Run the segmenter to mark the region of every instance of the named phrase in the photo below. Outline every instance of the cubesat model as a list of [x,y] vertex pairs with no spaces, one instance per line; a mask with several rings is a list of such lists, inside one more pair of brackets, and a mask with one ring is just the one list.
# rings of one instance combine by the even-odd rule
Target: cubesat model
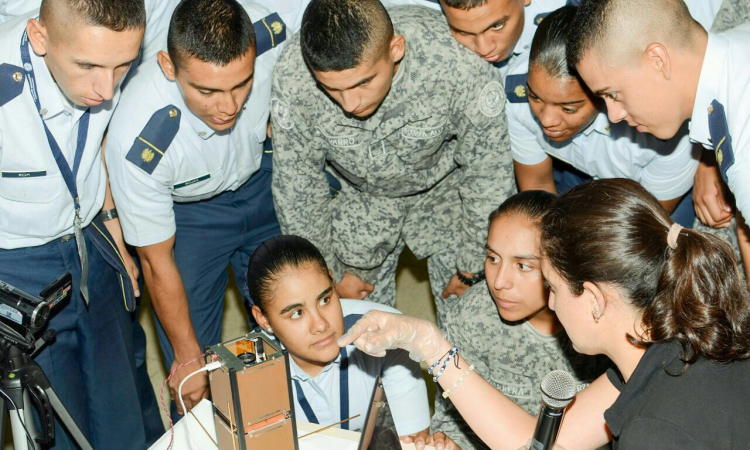
[[297,437],[289,368],[289,354],[278,343],[271,340],[261,333],[250,333],[242,337],[209,347],[206,356],[207,363],[221,361],[222,367],[209,373],[211,393],[214,405],[214,417],[220,450],[298,450]]

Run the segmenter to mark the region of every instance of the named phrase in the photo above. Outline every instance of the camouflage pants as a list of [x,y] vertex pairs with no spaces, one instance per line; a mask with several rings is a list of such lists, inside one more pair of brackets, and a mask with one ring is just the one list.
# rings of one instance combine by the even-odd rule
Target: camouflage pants
[[[718,229],[710,227],[705,225],[696,217],[694,224],[693,229],[702,233],[709,234],[719,237],[728,242],[734,251],[736,257],[739,265],[742,266],[743,261],[739,247],[737,236],[736,222],[734,218],[732,220],[732,227]],[[745,277],[745,271],[741,268],[740,273]]]
[[[396,291],[395,278],[399,257],[405,246],[404,240],[399,240],[398,244],[381,265],[373,269],[362,269],[344,265],[345,270],[374,285],[374,291],[368,295],[367,300],[394,307],[396,299]],[[455,301],[456,297],[452,296],[445,301],[441,295],[456,270],[456,248],[446,248],[427,258],[430,283],[437,311],[438,325],[442,324],[445,317],[448,302]]]

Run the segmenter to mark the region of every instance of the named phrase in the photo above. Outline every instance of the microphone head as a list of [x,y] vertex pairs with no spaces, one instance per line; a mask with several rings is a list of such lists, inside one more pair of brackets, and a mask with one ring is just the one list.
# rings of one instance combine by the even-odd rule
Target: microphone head
[[576,384],[571,374],[566,371],[560,370],[556,370],[547,374],[541,382],[542,400],[547,406],[557,409],[563,409],[572,401],[576,393]]

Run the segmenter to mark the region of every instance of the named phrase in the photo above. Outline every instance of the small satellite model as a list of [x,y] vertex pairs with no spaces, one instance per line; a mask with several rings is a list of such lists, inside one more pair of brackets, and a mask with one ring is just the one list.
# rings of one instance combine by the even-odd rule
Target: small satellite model
[[219,450],[298,450],[297,436],[290,377],[288,351],[261,333],[254,332],[233,340],[209,347],[206,354],[206,363],[221,361],[222,365],[219,369],[212,371],[209,376]]

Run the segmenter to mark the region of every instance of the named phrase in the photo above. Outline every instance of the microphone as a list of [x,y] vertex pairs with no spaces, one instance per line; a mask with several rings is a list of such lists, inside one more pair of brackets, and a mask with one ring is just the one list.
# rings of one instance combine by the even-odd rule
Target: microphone
[[562,370],[556,370],[547,374],[541,382],[542,400],[537,424],[531,444],[530,450],[549,450],[555,442],[566,407],[571,403],[576,393],[576,384],[571,374]]

